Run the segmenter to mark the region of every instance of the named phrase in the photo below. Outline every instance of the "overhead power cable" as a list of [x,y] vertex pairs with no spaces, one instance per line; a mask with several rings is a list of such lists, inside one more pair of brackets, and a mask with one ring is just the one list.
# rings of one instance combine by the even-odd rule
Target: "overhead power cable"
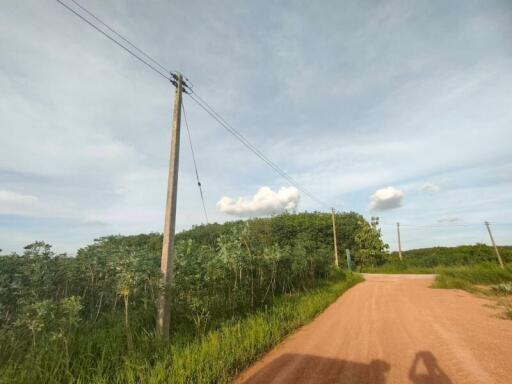
[[194,101],[224,128],[247,148],[262,160],[277,173],[300,191],[313,200],[323,206],[330,208],[330,206],[315,196],[303,187],[292,177],[283,170],[276,164],[269,159],[256,147],[239,132],[234,128],[218,113],[195,92],[188,94]]
[[[148,54],[107,24],[93,13],[80,4],[75,0],[71,0],[77,7],[103,26],[106,29],[122,40],[126,45],[121,42],[98,26],[93,22],[81,14],[61,0],[55,0],[60,4],[113,42],[136,58],[152,70],[173,84],[177,86],[176,79],[177,75],[169,70]],[[196,93],[192,91],[189,80],[185,78],[184,87],[184,92],[190,96],[193,100],[231,134],[277,173],[305,195],[321,205],[328,208],[331,207],[299,184],[299,183],[276,164],[269,159],[256,147],[231,125],[203,99]]]
[[[170,73],[166,74],[157,69],[154,65],[150,64],[149,62],[138,55],[132,50],[121,43],[96,25],[71,7],[60,0],[55,0],[60,4],[88,24],[93,28],[102,34],[113,42],[120,47],[129,53],[161,76],[170,81],[171,81]],[[140,52],[143,52],[132,44],[128,43]],[[84,7],[80,6],[81,9],[85,9]],[[108,29],[113,31],[109,26]],[[120,36],[117,32],[113,32],[115,33]],[[145,56],[149,57],[146,53]],[[103,22],[100,23],[104,24]],[[153,61],[153,59],[150,60]]]
[[97,21],[104,27],[113,33],[121,39],[126,43],[146,57],[150,61],[160,68],[162,70],[167,73],[171,72],[165,67],[144,51],[138,47],[129,40],[115,30],[93,13],[84,7],[75,0],[71,0],[74,4],[93,18]]
[[[455,223],[445,222],[447,223],[442,223],[420,224],[406,224],[400,223],[400,227],[416,228],[421,229],[441,229],[449,227],[478,227],[484,225],[484,223]],[[392,226],[396,226],[396,223],[388,223],[386,222],[382,223],[382,222],[378,225]],[[491,223],[489,224],[498,225],[511,225],[508,223]]]
[[186,128],[189,142],[193,161],[197,183],[201,199],[204,213],[206,222],[207,225],[208,223],[208,218],[202,187],[202,185],[200,181],[198,169],[194,150],[190,131],[184,105],[182,102],[182,109]]

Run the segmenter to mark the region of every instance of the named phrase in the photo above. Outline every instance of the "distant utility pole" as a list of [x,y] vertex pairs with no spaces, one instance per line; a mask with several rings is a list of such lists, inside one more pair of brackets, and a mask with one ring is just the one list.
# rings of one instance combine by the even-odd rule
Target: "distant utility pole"
[[332,208],[332,222],[333,228],[334,248],[334,259],[336,268],[339,268],[338,254],[337,245],[336,226],[335,215],[335,210],[336,209]]
[[156,329],[158,335],[164,338],[169,338],[170,318],[170,305],[169,286],[172,278],[174,262],[175,221],[176,217],[177,189],[179,161],[180,133],[181,111],[183,84],[183,79],[181,74],[176,74],[173,83],[176,87],[174,104],[171,145],[168,175],[168,181],[163,238],[163,242],[161,260],[162,284],[164,289],[159,298]]
[[397,227],[397,231],[398,245],[399,259],[402,260],[402,251],[401,247],[400,230],[400,226],[399,222],[396,223]]
[[491,241],[493,246],[501,268],[504,268],[504,265],[501,257],[497,247],[494,240],[490,227],[490,225],[488,221],[487,222],[486,220],[485,225],[487,228]]

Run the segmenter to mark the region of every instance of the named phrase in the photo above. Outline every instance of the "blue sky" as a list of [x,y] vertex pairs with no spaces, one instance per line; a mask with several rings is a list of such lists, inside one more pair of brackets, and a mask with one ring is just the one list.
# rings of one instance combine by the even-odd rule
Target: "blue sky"
[[[512,244],[512,107],[512,4],[508,1],[425,1],[221,2],[191,1],[113,2],[82,0],[83,4],[169,68],[181,70],[193,83],[196,91],[264,153],[319,198],[338,208],[381,218],[385,240],[396,249],[394,222],[402,222],[404,248],[489,241],[482,221],[491,221],[499,244]],[[6,1],[0,16],[0,87],[3,93],[0,102],[0,249],[18,251],[33,240],[44,240],[69,253],[103,235],[162,231],[173,87],[53,1]],[[251,215],[268,214],[270,207],[309,210],[325,209],[303,194],[298,198],[286,189],[289,185],[185,97],[185,101],[211,222],[237,218],[247,206]],[[204,221],[187,140],[182,136],[177,227],[181,230]],[[218,203],[225,196],[234,209],[220,211]],[[265,186],[263,200],[252,199]]]

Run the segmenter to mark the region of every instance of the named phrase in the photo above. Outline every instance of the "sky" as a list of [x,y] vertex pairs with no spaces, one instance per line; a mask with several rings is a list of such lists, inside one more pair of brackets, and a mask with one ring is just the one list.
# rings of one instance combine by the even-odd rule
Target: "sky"
[[[295,188],[239,143],[185,94],[184,101],[210,222],[269,215],[281,211],[327,210],[331,206],[340,211],[355,211],[367,218],[379,215],[384,239],[393,251],[397,247],[395,222],[401,223],[403,249],[440,245],[490,243],[483,221],[490,220],[497,244],[512,244],[512,3],[508,1],[230,1],[115,1],[81,0],[82,4],[168,68],[181,71],[192,82],[195,91],[262,152],[326,205],[322,205]],[[53,0],[3,1],[0,18],[0,247],[4,252],[23,251],[23,246],[40,239],[52,244],[56,251],[72,253],[101,236],[162,231],[174,87]],[[178,231],[205,222],[187,136],[182,132],[177,217]]]

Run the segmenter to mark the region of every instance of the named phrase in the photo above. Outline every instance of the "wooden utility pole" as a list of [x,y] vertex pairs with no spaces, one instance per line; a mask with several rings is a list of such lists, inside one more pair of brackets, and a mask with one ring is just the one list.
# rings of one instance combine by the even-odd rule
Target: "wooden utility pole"
[[501,268],[504,268],[504,265],[501,257],[497,247],[496,245],[491,231],[489,221],[488,223],[486,220],[485,225],[487,228],[491,241],[493,246]]
[[163,239],[161,262],[162,284],[164,288],[159,297],[156,330],[158,335],[164,338],[168,338],[170,325],[170,307],[169,286],[172,278],[174,259],[175,224],[176,214],[177,191],[179,160],[180,134],[181,111],[183,82],[182,74],[177,74],[173,116],[170,156],[168,175],[168,182]]
[[400,229],[400,225],[398,221],[397,224],[397,231],[398,245],[399,259],[402,260],[402,251],[401,246]]
[[333,229],[334,249],[334,259],[336,268],[339,268],[338,254],[337,245],[336,226],[335,215],[335,210],[336,209],[332,208],[332,221]]

